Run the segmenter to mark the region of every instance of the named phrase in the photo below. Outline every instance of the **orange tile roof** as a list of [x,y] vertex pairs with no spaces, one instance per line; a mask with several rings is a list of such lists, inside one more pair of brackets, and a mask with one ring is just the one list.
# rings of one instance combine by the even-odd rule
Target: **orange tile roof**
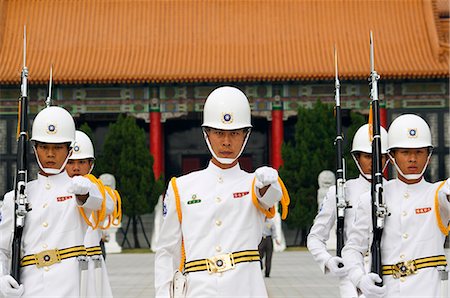
[[428,0],[370,0],[364,1],[352,0],[157,0],[0,0],[0,84],[18,83],[22,60],[22,25],[27,24],[28,42],[27,62],[30,72],[30,83],[42,83],[48,80],[50,63],[54,63],[54,79],[56,83],[143,83],[221,81],[265,81],[327,79],[333,78],[333,44],[337,44],[341,77],[360,79],[368,77],[369,68],[369,30],[374,31],[376,71],[384,78],[436,78],[449,77],[448,44],[439,39],[441,32],[437,2]]

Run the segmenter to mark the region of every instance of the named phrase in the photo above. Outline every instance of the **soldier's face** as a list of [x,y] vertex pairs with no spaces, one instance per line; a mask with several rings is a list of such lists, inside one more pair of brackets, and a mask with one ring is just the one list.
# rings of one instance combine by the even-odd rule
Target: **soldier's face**
[[368,175],[371,174],[372,162],[372,154],[364,153],[365,152],[360,152],[356,157],[359,164],[363,173]]
[[63,144],[41,143],[36,143],[35,146],[38,157],[40,162],[44,168],[60,169],[63,165],[69,152],[69,148],[67,144]]
[[400,148],[392,151],[391,155],[394,157],[397,164],[400,169],[405,175],[410,174],[420,174],[426,165],[428,157],[429,152],[427,148],[409,149],[404,148]]
[[[364,174],[369,175],[371,174],[372,168],[372,154],[367,153],[363,152],[360,152],[356,157],[357,160]],[[386,155],[382,155],[382,166],[384,166],[386,162]]]
[[71,177],[79,175],[85,175],[89,174],[92,164],[92,160],[88,159],[84,159],[74,160],[69,159],[68,163],[67,163],[65,168],[69,176]]
[[236,158],[240,151],[244,142],[246,135],[247,131],[243,129],[233,130],[221,130],[210,128],[207,133],[212,149],[216,155],[220,158],[227,158],[232,159]]

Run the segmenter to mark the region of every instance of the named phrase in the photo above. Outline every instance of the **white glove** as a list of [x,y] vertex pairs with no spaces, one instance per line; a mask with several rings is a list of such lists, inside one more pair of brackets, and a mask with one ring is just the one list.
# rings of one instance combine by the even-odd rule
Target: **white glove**
[[264,187],[277,182],[278,180],[278,171],[270,167],[264,166],[259,168],[255,171],[255,172],[256,179],[255,186],[260,189]]
[[334,256],[336,257],[332,257],[327,261],[326,266],[330,271],[331,276],[340,277],[346,276],[348,272],[348,268],[344,266],[344,263],[342,258],[340,257]]
[[19,285],[17,281],[10,275],[5,275],[0,277],[0,292],[3,296],[4,297],[21,297],[24,291],[24,287],[23,284]]
[[440,190],[440,192],[441,192],[447,196],[450,196],[450,178],[448,178],[446,182]]
[[88,194],[90,190],[93,185],[90,180],[84,177],[80,176],[75,176],[70,180],[72,180],[70,185],[67,191],[76,195],[84,195]]
[[384,284],[381,288],[374,283],[380,283],[382,280],[377,273],[368,273],[362,277],[357,286],[367,298],[376,297],[383,297],[386,293],[386,287]]

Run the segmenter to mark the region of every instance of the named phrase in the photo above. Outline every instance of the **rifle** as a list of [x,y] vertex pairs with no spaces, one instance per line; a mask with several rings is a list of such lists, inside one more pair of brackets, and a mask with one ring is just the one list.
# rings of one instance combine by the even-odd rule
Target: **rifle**
[[[369,119],[369,130],[372,129],[372,174],[371,187],[372,209],[373,241],[372,240],[371,251],[372,260],[371,271],[377,274],[382,278],[381,248],[381,241],[384,225],[385,217],[388,215],[383,196],[383,178],[381,142],[380,123],[380,117],[377,81],[378,81],[380,76],[377,73],[374,68],[374,53],[372,32],[370,32],[370,59],[371,71],[369,79],[371,88],[370,95],[371,99],[371,103]],[[376,285],[382,286],[382,282]],[[370,125],[372,122],[372,128]]]
[[[336,123],[336,136],[335,140],[336,152],[336,192],[337,226],[336,232],[337,240],[336,252],[337,256],[341,257],[342,249],[344,245],[344,222],[345,210],[347,205],[345,199],[344,187],[345,185],[345,160],[343,156],[343,144],[342,121],[340,101],[340,85],[338,77],[337,50],[335,46],[334,50],[335,66],[335,97],[336,105],[335,109]],[[343,266],[343,264],[339,264],[339,268]]]
[[21,75],[21,95],[19,99],[18,126],[17,132],[18,136],[17,143],[17,166],[15,178],[14,195],[15,208],[14,219],[14,235],[12,245],[11,275],[20,285],[20,265],[21,255],[20,257],[22,236],[27,212],[31,210],[27,197],[26,187],[27,181],[27,171],[28,125],[28,69],[26,66],[26,26],[24,29],[24,41],[23,64]]

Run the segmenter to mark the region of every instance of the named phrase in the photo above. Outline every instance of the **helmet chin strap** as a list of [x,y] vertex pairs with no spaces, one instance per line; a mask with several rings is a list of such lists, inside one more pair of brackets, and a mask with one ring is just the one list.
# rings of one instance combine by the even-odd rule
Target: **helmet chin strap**
[[221,158],[217,156],[212,148],[207,134],[204,128],[203,129],[203,134],[209,150],[215,159],[221,163],[222,164],[228,165],[231,164],[239,158],[243,151],[245,147],[248,140],[250,134],[250,130],[248,131],[239,153],[235,158]]
[[34,145],[33,147],[34,153],[40,169],[45,173],[51,175],[59,174],[59,173],[63,172],[68,161],[70,156],[73,149],[71,148],[63,164],[59,169],[49,168],[44,168],[41,163],[38,157],[37,151],[36,150]]
[[429,153],[426,164],[424,166],[420,174],[404,174],[396,162],[395,158],[389,153],[388,154],[390,158],[391,158],[395,167],[399,174],[407,180],[415,180],[420,179],[423,175],[427,167],[432,154],[432,152],[429,152]]
[[[372,175],[370,174],[365,174],[362,169],[357,159],[353,153],[351,154],[362,177],[364,177],[366,180],[371,181],[372,179]],[[382,171],[383,173],[386,168],[389,162],[389,161],[387,158],[383,166]]]
[[91,173],[94,167],[94,162],[92,162],[92,164],[88,173],[88,174],[92,174]]

